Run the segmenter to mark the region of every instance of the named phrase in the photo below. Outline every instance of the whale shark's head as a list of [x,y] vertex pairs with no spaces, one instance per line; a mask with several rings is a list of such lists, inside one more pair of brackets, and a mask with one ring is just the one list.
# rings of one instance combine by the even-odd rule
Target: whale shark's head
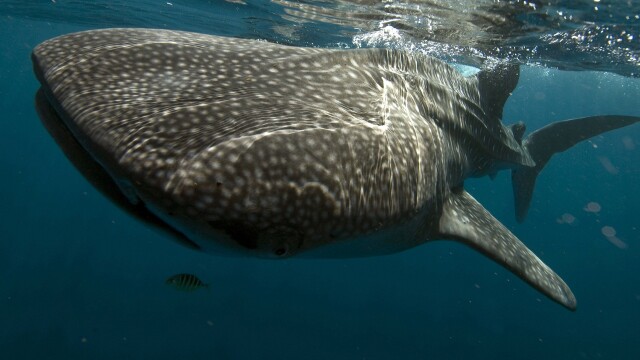
[[[382,91],[378,58],[384,51],[347,51],[290,47],[262,42],[162,30],[110,29],[69,34],[40,44],[33,52],[34,67],[46,98],[41,107],[52,106],[56,111],[40,111],[61,118],[73,138],[102,171],[102,182],[112,181],[110,197],[133,213],[147,212],[143,217],[154,217],[185,236],[194,246],[217,253],[219,247],[246,254],[271,257],[289,256],[346,237],[374,231],[416,210],[412,207],[428,192],[417,191],[409,168],[416,166],[409,153],[415,134],[413,127],[383,134],[384,122],[376,105]],[[403,155],[403,160],[392,164],[388,149]],[[392,170],[404,175],[390,185]]]

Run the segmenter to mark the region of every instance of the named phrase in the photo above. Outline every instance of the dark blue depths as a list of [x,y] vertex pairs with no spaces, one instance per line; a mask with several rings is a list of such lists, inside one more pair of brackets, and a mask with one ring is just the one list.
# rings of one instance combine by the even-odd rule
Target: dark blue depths
[[[217,257],[190,251],[128,217],[94,190],[73,168],[42,127],[32,106],[37,84],[30,67],[29,50],[49,37],[89,27],[27,20],[0,15],[0,105],[2,128],[0,135],[0,320],[0,357],[4,359],[299,359],[640,359],[640,222],[640,125],[597,137],[553,158],[538,181],[530,214],[524,224],[515,224],[509,175],[469,181],[465,186],[499,219],[566,280],[578,297],[578,310],[574,314],[551,302],[490,260],[456,243],[436,242],[394,256],[349,260],[299,260],[273,261]],[[523,68],[520,84],[505,108],[505,122],[523,120],[531,130],[556,120],[606,113],[639,115],[640,81],[602,73],[567,73],[537,68]],[[182,272],[192,272],[210,285],[208,291],[185,293],[164,285],[165,277]],[[600,232],[605,225],[616,229],[616,245]],[[586,211],[589,201],[601,205],[599,213]],[[231,35],[226,27],[217,33]]]

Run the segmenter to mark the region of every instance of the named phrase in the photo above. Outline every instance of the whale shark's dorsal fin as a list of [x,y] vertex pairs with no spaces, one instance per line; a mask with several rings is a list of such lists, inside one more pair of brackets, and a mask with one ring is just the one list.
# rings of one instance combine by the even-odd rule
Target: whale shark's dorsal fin
[[503,225],[469,194],[462,189],[452,192],[443,205],[443,212],[439,222],[439,235],[443,238],[456,240],[468,245],[481,252],[508,269],[528,283],[555,301],[572,310],[576,310],[576,300],[570,289],[562,279],[546,265]]
[[478,82],[478,87],[480,94],[482,105],[485,112],[491,120],[501,120],[504,106],[508,98],[517,86],[519,78],[519,66],[515,64],[498,64],[493,67],[481,71],[476,75]]

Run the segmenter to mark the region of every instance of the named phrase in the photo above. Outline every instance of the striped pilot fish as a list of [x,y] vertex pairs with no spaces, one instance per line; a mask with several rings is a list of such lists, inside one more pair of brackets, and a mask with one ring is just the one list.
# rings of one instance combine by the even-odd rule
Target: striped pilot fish
[[174,287],[179,290],[183,291],[190,292],[197,290],[201,288],[208,288],[209,285],[200,280],[197,276],[192,274],[182,273],[180,274],[172,275],[166,279],[165,283]]

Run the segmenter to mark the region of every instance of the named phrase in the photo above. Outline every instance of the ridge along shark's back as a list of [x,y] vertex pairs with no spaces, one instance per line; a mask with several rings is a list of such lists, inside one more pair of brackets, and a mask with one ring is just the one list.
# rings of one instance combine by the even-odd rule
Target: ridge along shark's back
[[[483,252],[565,307],[575,309],[575,298],[564,282],[461,188],[465,177],[490,174],[503,168],[532,169],[539,151],[533,143],[544,143],[545,135],[537,136],[537,142],[523,140],[524,126],[504,127],[501,122],[502,106],[517,83],[517,66],[501,66],[466,79],[445,63],[429,57],[385,49],[343,50],[296,48],[262,42],[164,30],[136,29],[111,29],[72,34],[47,41],[34,50],[33,57],[36,73],[43,86],[38,103],[43,120],[54,132],[71,159],[108,196],[138,218],[172,231],[193,247],[217,253],[228,251],[264,256],[283,257],[304,254],[364,256],[397,252],[437,238],[458,240]],[[600,132],[635,122],[638,118],[605,117],[602,121],[615,123]]]

